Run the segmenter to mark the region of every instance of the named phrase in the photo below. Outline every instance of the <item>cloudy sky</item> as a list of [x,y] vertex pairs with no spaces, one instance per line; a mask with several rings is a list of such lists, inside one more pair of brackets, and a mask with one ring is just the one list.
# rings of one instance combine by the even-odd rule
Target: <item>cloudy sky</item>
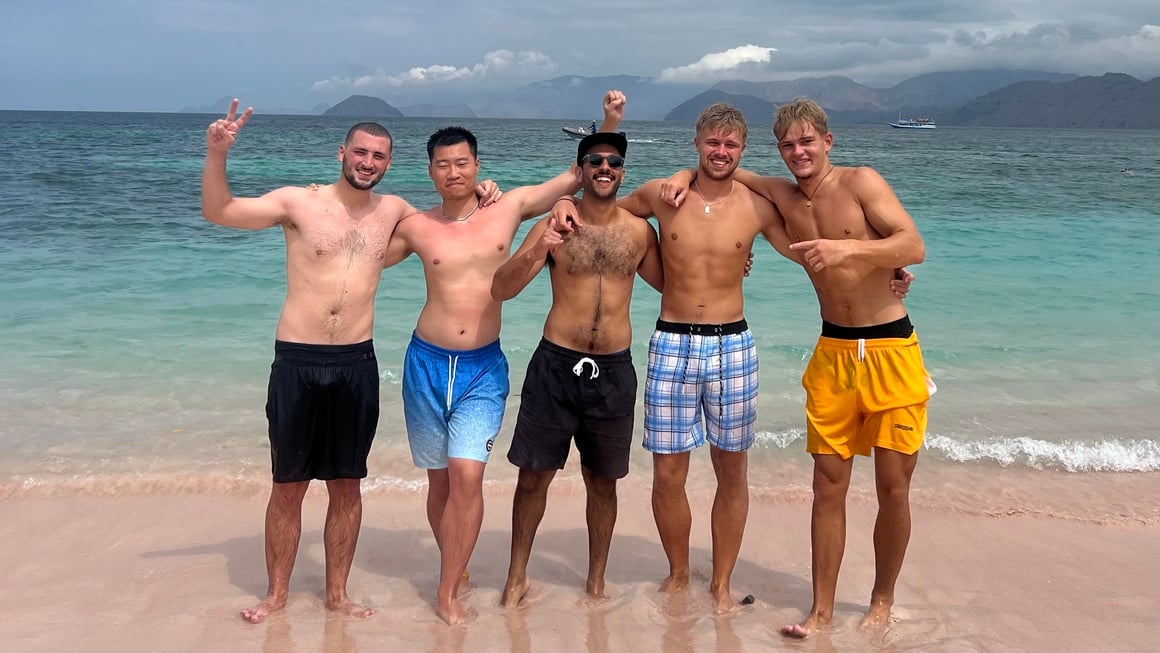
[[257,108],[306,110],[357,93],[376,95],[398,105],[509,87],[568,74],[588,76],[626,74],[657,78],[661,82],[713,82],[724,79],[780,80],[837,74],[881,88],[924,72],[981,68],[1016,68],[1091,75],[1121,71],[1145,80],[1160,75],[1160,14],[1153,3],[1136,0],[837,0],[791,3],[772,0],[690,1],[589,0],[580,4],[531,0],[349,2],[345,0],[41,0],[7,3],[0,19],[0,109],[173,111],[234,95]]

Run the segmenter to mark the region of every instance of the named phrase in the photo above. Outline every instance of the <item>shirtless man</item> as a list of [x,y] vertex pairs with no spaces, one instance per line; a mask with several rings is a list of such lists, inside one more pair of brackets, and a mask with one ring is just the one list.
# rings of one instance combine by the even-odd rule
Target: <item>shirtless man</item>
[[274,479],[265,517],[265,550],[269,585],[264,601],[242,612],[243,619],[256,624],[285,605],[301,533],[301,505],[311,479],[325,480],[330,497],[324,531],[327,609],[365,618],[376,612],[350,601],[346,587],[362,519],[361,481],[367,474],[366,461],[377,424],[379,405],[377,364],[371,339],[375,297],[395,224],[416,210],[399,197],[375,194],[371,191],[390,167],[392,143],[388,130],[375,123],[360,123],[351,128],[336,155],[342,166],[340,179],[315,191],[286,186],[256,198],[233,198],[226,177],[227,152],[252,114],[251,107],[235,118],[239,102],[233,99],[226,117],[213,122],[207,129],[207,150],[202,179],[202,214],[208,221],[229,227],[254,231],[280,225],[286,237],[287,295],[276,329],[275,354],[269,383],[267,409]]
[[[735,178],[773,202],[785,218],[787,233],[794,241],[787,256],[803,265],[816,291],[821,310],[822,332],[802,380],[806,391],[807,449],[814,457],[814,498],[811,525],[813,604],[805,621],[781,628],[785,636],[805,638],[832,620],[838,574],[845,544],[845,500],[850,481],[854,454],[873,456],[879,508],[874,533],[876,573],[868,610],[861,622],[862,627],[882,627],[888,623],[896,584],[910,535],[909,488],[926,427],[926,404],[934,387],[925,369],[918,341],[904,305],[887,287],[897,268],[923,262],[925,246],[913,222],[886,181],[870,167],[835,167],[827,157],[833,143],[824,111],[813,101],[799,100],[779,108],[773,128],[781,157],[795,178],[761,177],[740,169]],[[668,192],[682,193],[679,184]]]
[[[571,169],[540,185],[515,188],[489,207],[478,208],[473,194],[480,165],[475,137],[465,129],[453,127],[437,131],[428,141],[429,173],[443,201],[434,208],[401,222],[386,257],[389,265],[415,252],[422,261],[428,294],[406,354],[402,392],[409,441],[415,465],[428,470],[427,517],[440,550],[441,564],[436,611],[449,625],[469,621],[470,615],[457,600],[458,590],[481,528],[483,512],[482,484],[485,467],[502,422],[509,386],[507,361],[500,347],[501,303],[491,297],[493,274],[509,258],[511,244],[521,222],[549,211],[555,199],[580,187]],[[614,130],[623,116],[624,95],[612,90],[604,97],[604,130]]]
[[[744,318],[743,276],[749,253],[758,233],[785,255],[792,256],[782,218],[770,201],[733,180],[747,142],[747,124],[740,111],[723,103],[708,106],[698,118],[694,141],[699,157],[696,182],[685,194],[691,200],[675,207],[662,191],[669,180],[653,179],[619,202],[621,207],[640,217],[657,217],[665,281],[657,327],[650,341],[645,396],[645,448],[653,454],[654,470],[652,501],[654,517],[670,569],[660,591],[675,593],[689,584],[689,541],[692,517],[685,487],[692,450],[708,442],[717,485],[711,516],[712,570],[710,589],[718,614],[735,608],[729,582],[739,554],[748,510],[747,451],[754,441],[758,386],[758,362],[753,338]],[[571,206],[560,202],[553,215],[562,220]],[[904,296],[908,282],[903,282],[898,291]]]
[[[753,338],[744,319],[742,282],[751,247],[759,232],[778,244],[788,241],[779,215],[768,201],[731,179],[745,147],[747,127],[741,112],[721,103],[708,107],[697,120],[695,143],[698,152],[700,177],[692,192],[698,200],[677,208],[665,202],[661,193],[662,179],[650,180],[619,202],[620,207],[639,217],[656,216],[660,229],[660,250],[665,277],[658,325],[650,340],[645,395],[645,448],[653,454],[654,472],[652,499],[654,518],[671,569],[660,590],[671,593],[688,587],[691,512],[685,489],[691,451],[703,445],[707,435],[718,486],[712,511],[712,576],[710,587],[717,612],[729,611],[735,604],[730,592],[730,578],[738,556],[748,509],[747,450],[754,440],[757,398],[757,358]],[[570,203],[557,203],[552,216],[562,221],[573,210]]]
[[629,350],[631,342],[630,302],[636,273],[659,291],[664,284],[656,232],[650,224],[617,207],[616,195],[623,178],[627,140],[621,133],[599,132],[580,140],[577,159],[584,198],[577,203],[578,222],[564,225],[549,217],[535,224],[514,256],[496,272],[490,293],[499,302],[515,297],[547,265],[551,276],[552,302],[539,345],[531,358],[523,386],[519,414],[508,459],[520,468],[513,504],[511,560],[500,604],[515,607],[530,590],[526,570],[535,534],[545,512],[548,488],[557,471],[565,466],[573,438],[579,451],[586,492],[589,559],[586,593],[595,598],[604,598],[604,574],[617,512],[616,480],[628,474],[638,380]]

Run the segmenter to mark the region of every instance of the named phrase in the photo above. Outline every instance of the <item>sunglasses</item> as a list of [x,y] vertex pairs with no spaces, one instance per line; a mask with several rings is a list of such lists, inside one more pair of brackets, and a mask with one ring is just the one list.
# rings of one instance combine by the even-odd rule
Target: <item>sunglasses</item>
[[617,155],[587,154],[583,158],[591,167],[600,167],[606,160],[610,168],[617,169],[621,168],[624,163],[624,158]]

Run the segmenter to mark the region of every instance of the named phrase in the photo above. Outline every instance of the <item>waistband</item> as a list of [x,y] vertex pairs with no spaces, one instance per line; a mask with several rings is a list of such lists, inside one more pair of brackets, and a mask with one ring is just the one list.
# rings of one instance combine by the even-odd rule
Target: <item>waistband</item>
[[447,349],[422,340],[417,334],[412,332],[411,345],[428,353],[440,356],[467,358],[502,355],[501,345],[498,339],[493,342],[478,348],[469,350],[457,350]]
[[347,365],[376,360],[372,339],[354,344],[343,344],[337,345],[300,343],[275,340],[274,347],[274,361],[319,366],[334,366]]
[[907,338],[914,332],[914,328],[907,314],[901,318],[891,322],[875,325],[860,327],[852,327],[837,325],[823,320],[821,335],[828,338],[848,340],[892,338]]
[[553,355],[559,355],[565,357],[571,361],[575,361],[582,358],[586,358],[596,362],[597,364],[631,362],[631,352],[629,348],[621,351],[605,354],[596,354],[583,352],[569,349],[556,344],[549,341],[545,338],[541,338],[538,348]]
[[818,340],[817,346],[840,351],[863,351],[871,349],[878,349],[901,348],[918,345],[917,332],[913,332],[906,338],[889,338],[859,339],[853,340],[841,338],[835,338],[820,336]]
[[656,330],[669,333],[704,336],[741,334],[748,330],[747,320],[743,319],[734,322],[718,324],[677,323],[658,319],[656,323]]

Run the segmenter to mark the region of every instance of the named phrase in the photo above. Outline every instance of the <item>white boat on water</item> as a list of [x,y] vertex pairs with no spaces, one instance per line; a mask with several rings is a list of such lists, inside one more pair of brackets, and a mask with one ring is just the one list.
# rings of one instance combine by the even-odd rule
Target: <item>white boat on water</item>
[[892,128],[909,129],[935,129],[936,126],[932,118],[901,119],[901,115],[899,112],[899,116],[896,122],[888,123]]
[[562,129],[570,138],[577,140],[583,139],[584,137],[596,132],[598,129],[594,123],[587,127],[563,127]]

